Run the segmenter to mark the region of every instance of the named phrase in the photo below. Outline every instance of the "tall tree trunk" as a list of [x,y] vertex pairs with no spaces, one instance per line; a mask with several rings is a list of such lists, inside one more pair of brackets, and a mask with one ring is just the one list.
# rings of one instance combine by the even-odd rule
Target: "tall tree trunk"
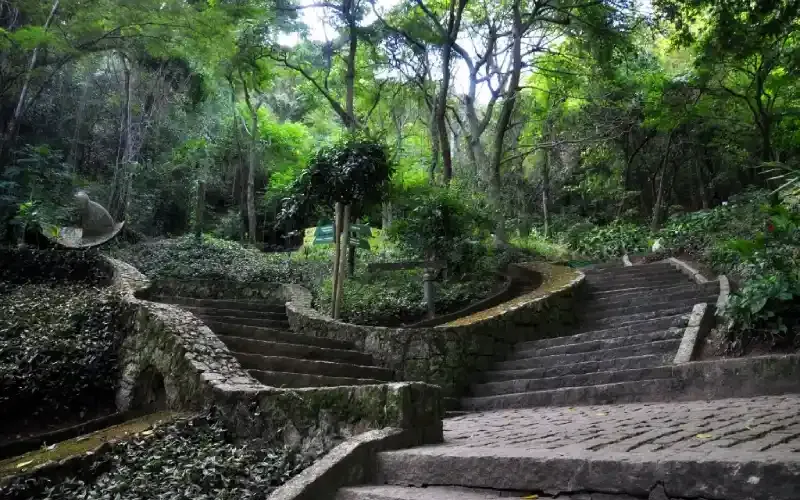
[[[6,127],[6,132],[0,141],[0,158],[2,158],[6,148],[10,148],[16,138],[17,131],[21,117],[25,108],[27,94],[34,69],[35,69],[39,51],[39,47],[35,46],[32,52],[23,81],[14,111]],[[49,29],[59,6],[60,0],[54,0],[49,14],[43,27],[45,32]]]
[[523,64],[521,43],[524,29],[520,5],[520,0],[514,0],[512,7],[512,69],[509,81],[508,93],[503,102],[497,124],[491,161],[490,197],[495,207],[496,237],[501,243],[507,243],[507,238],[505,228],[505,222],[501,209],[501,183],[500,179],[502,162],[504,154],[504,141],[515,108],[520,82],[521,72]]
[[248,223],[248,234],[250,243],[256,243],[256,225],[255,192],[255,173],[258,166],[258,109],[253,113],[251,136],[250,158],[247,181],[247,201]]
[[357,121],[355,113],[354,105],[356,66],[356,61],[358,38],[355,8],[356,10],[355,0],[345,0],[344,5],[344,9],[349,28],[348,30],[349,44],[348,54],[346,60],[346,73],[345,77],[346,93],[345,111],[348,116],[348,121],[345,125],[350,133],[357,131]]
[[550,217],[549,213],[550,191],[550,164],[552,151],[550,147],[545,150],[545,159],[542,174],[542,200],[543,226],[543,234],[545,238],[549,237]]
[[76,112],[75,121],[67,163],[75,169],[77,168],[79,147],[81,133],[87,100],[91,83],[91,72],[87,72],[82,83],[83,87]]
[[132,90],[133,84],[132,67],[125,54],[120,52],[119,57],[123,67],[123,100],[119,131],[119,140],[117,162],[108,205],[109,214],[117,221],[124,220],[128,202],[131,178],[131,163],[133,159],[132,116]]
[[665,188],[665,179],[668,174],[667,169],[669,162],[668,161],[674,134],[674,128],[668,135],[667,142],[660,168],[661,173],[656,193],[655,202],[653,208],[653,214],[651,224],[651,229],[653,232],[657,231],[660,227],[663,214],[663,207]]

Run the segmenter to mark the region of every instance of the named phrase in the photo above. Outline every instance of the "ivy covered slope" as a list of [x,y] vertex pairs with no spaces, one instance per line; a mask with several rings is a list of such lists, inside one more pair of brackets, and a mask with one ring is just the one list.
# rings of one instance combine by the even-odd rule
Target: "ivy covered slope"
[[288,449],[272,449],[262,446],[257,442],[235,442],[224,426],[210,417],[193,417],[183,419],[145,431],[114,444],[109,452],[81,471],[80,475],[54,484],[44,479],[17,479],[0,488],[0,497],[7,499],[37,499],[46,500],[101,499],[134,500],[161,498],[180,500],[219,500],[264,499],[276,488],[308,466],[317,457],[301,456]]
[[0,248],[0,381],[0,420],[5,423],[0,430],[0,441],[46,430],[51,427],[79,421],[113,411],[117,374],[116,356],[124,331],[120,322],[118,299],[104,289],[106,277],[103,264],[98,255],[90,253],[48,250],[24,250]]

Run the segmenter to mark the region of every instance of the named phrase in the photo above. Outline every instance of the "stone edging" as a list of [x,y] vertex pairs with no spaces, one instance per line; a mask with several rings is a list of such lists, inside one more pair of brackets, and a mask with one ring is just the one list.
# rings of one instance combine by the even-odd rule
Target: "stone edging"
[[691,361],[697,354],[697,348],[701,339],[713,328],[714,316],[708,304],[704,303],[699,303],[694,305],[693,309],[686,327],[684,331],[680,345],[672,363],[675,364],[682,364]]
[[665,260],[680,271],[694,280],[698,284],[704,284],[710,282],[703,274],[686,263],[676,258],[672,257]]
[[264,438],[267,444],[290,445],[304,451],[313,450],[335,443],[338,436],[352,436],[369,430],[390,427],[405,429],[423,428],[433,429],[424,436],[429,442],[441,442],[442,397],[440,388],[417,382],[319,388],[282,389],[266,386],[250,377],[215,334],[191,313],[173,305],[155,303],[135,297],[150,286],[149,281],[133,267],[123,262],[108,258],[114,269],[112,286],[120,293],[132,333],[125,339],[119,357],[122,367],[122,379],[117,399],[120,411],[130,407],[132,393],[142,373],[150,367],[163,377],[168,408],[172,410],[197,410],[213,406],[221,419],[227,422],[238,436]]
[[338,489],[347,486],[364,484],[371,480],[375,473],[376,455],[381,452],[417,446],[430,442],[424,435],[427,430],[421,429],[406,430],[393,428],[365,432],[340,444],[319,460],[270,494],[267,500],[318,500],[332,497]]
[[[721,312],[727,303],[730,290],[729,282],[726,276],[720,275],[718,279],[719,292],[714,311],[705,303],[696,303],[684,331],[680,345],[672,364],[682,364],[694,360],[699,353],[699,346],[721,317]],[[678,270],[692,279],[700,286],[706,286],[714,281],[709,280],[700,272],[681,260],[674,257],[671,257],[665,260]]]

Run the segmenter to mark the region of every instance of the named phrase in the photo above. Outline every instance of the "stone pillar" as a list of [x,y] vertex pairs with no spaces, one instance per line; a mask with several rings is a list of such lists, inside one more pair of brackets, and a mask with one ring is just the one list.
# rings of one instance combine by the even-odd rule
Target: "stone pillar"
[[430,269],[425,269],[423,275],[423,290],[424,300],[427,306],[428,314],[428,318],[433,318],[435,315],[435,301],[434,278],[435,271]]

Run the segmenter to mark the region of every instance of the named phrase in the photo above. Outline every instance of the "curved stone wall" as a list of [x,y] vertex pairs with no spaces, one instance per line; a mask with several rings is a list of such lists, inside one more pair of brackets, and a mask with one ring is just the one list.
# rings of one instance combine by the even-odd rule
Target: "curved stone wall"
[[[264,438],[267,444],[277,443],[290,445],[304,451],[328,448],[339,439],[371,429],[394,427],[413,431],[420,444],[442,441],[441,419],[443,415],[441,391],[433,386],[420,383],[400,383],[363,386],[297,389],[281,389],[265,386],[249,376],[214,333],[192,314],[176,306],[151,302],[136,296],[148,296],[149,281],[132,266],[114,259],[108,259],[114,270],[112,284],[122,296],[126,309],[124,313],[134,332],[125,339],[120,354],[122,372],[118,398],[119,409],[128,409],[142,375],[151,378],[156,371],[163,378],[166,406],[172,410],[195,410],[213,406],[217,415],[243,436]],[[270,285],[263,289],[280,290],[278,297],[286,294],[282,286]]]
[[581,272],[570,268],[542,263],[526,263],[518,266],[518,272],[536,275],[541,281],[541,285],[533,291],[491,308],[441,326],[417,328],[394,328],[357,325],[334,320],[313,308],[311,292],[299,285],[287,285],[283,286],[289,323],[295,332],[349,341],[372,356],[383,366],[395,371],[398,379],[421,381],[441,386],[446,397],[460,397],[479,373],[488,369],[493,362],[504,359],[516,343],[557,335],[563,332],[563,325],[573,322],[572,301],[579,295],[584,278]]

